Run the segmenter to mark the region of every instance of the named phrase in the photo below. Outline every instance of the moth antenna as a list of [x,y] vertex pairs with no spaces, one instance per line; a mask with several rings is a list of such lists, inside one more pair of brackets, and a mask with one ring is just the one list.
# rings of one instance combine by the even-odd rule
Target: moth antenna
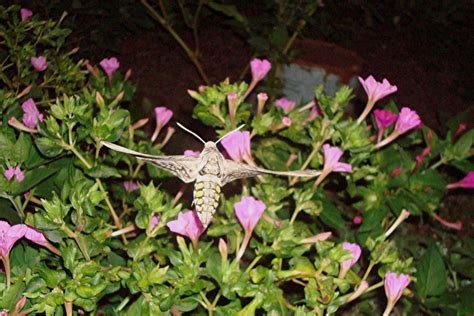
[[242,125],[235,129],[229,132],[223,136],[215,142],[216,145],[222,140],[233,133],[238,131],[244,127],[245,125],[246,124],[242,124]]
[[199,135],[185,127],[181,124],[178,122],[177,121],[177,125],[182,129],[193,135],[197,138],[204,144],[206,143]]

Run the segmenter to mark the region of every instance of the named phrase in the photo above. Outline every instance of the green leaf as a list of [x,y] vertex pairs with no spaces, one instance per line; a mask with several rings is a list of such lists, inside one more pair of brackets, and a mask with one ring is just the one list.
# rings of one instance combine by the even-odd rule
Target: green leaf
[[49,138],[44,137],[36,139],[36,144],[38,148],[38,149],[44,156],[52,158],[58,156],[63,150],[58,141],[53,140]]
[[440,251],[433,241],[420,259],[417,268],[416,279],[417,277],[416,289],[419,296],[423,298],[440,295],[447,289],[447,275],[445,266]]

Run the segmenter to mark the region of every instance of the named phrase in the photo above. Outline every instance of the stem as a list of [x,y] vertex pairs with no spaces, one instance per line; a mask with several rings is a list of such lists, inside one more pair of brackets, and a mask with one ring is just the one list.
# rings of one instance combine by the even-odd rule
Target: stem
[[146,0],[141,0],[142,5],[148,10],[149,14],[165,28],[181,47],[183,49],[198,71],[201,77],[208,86],[210,83],[196,55],[176,32],[172,27]]
[[442,157],[441,159],[430,167],[430,169],[435,169],[439,167],[440,166],[445,163],[444,159]]
[[[322,145],[322,141],[317,143],[316,143],[312,151],[303,164],[301,168],[301,170],[305,170],[307,168],[311,161],[320,149],[321,145]],[[299,178],[295,177],[289,182],[290,186],[293,186],[299,180],[297,179]]]
[[68,316],[72,316],[73,314],[73,305],[71,301],[65,301],[64,306],[65,304],[66,315]]
[[133,259],[135,261],[138,259],[143,251],[144,246],[148,243],[150,236],[149,238],[148,233],[145,238],[141,243],[138,249],[136,254]]
[[74,239],[78,246],[85,259],[88,261],[90,261],[90,257],[84,245],[80,239],[78,237],[76,233],[71,230],[64,224],[62,227],[63,231],[65,232],[67,236]]
[[246,230],[245,233],[244,238],[241,245],[238,253],[236,257],[236,261],[239,262],[243,255],[247,247],[251,237],[252,231]]
[[246,269],[245,272],[246,275],[258,262],[262,257],[263,256],[258,256],[253,259],[253,260]]
[[384,281],[380,281],[380,282],[373,285],[367,289],[364,293],[368,293],[383,286],[384,285]]
[[366,280],[375,264],[375,262],[371,260],[369,263],[369,265],[361,281],[361,282]]
[[6,285],[8,289],[10,287],[11,279],[11,274],[10,265],[9,254],[5,254],[7,255],[1,257],[1,259],[3,263],[6,276]]
[[379,149],[385,146],[396,139],[400,134],[395,130],[389,135],[389,136],[382,141],[376,144],[375,148],[378,149]]
[[372,109],[375,104],[376,103],[369,99],[368,102],[367,102],[364,110],[360,116],[357,120],[357,124],[360,124],[368,115],[370,113]]
[[293,224],[296,219],[297,216],[301,210],[302,209],[295,209],[295,211],[294,211],[290,220],[290,224]]
[[0,193],[0,197],[7,199],[12,203],[19,216],[23,219],[25,216],[23,210],[16,202],[14,198],[5,193]]

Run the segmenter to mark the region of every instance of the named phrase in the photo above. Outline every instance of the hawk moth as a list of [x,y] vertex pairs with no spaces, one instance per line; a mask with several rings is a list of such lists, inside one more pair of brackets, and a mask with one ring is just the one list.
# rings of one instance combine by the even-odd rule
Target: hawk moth
[[166,170],[186,183],[195,182],[193,194],[193,204],[195,205],[198,216],[204,228],[208,226],[218,206],[221,191],[221,187],[234,180],[249,177],[257,176],[263,174],[269,174],[283,176],[299,176],[311,177],[319,175],[320,172],[313,170],[283,171],[273,171],[257,167],[227,159],[218,151],[217,144],[224,138],[243,127],[243,125],[220,138],[217,142],[210,141],[206,142],[198,135],[178,123],[179,127],[192,134],[204,143],[204,148],[198,157],[194,157],[182,155],[158,156],[141,153],[109,142],[103,141],[100,143],[113,150],[132,155],[139,159],[147,161],[159,168]]

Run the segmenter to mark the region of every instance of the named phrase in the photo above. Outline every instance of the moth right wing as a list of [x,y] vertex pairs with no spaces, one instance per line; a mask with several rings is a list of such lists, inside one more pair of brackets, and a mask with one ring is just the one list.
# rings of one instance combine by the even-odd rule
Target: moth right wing
[[100,141],[103,145],[113,150],[135,156],[138,159],[147,161],[156,166],[169,172],[183,181],[183,182],[187,183],[194,182],[197,176],[199,163],[202,160],[199,158],[181,155],[164,156],[158,156],[141,153],[106,141]]
[[244,163],[237,162],[227,159],[225,159],[223,163],[224,169],[223,167],[224,173],[221,179],[221,184],[222,186],[234,180],[243,178],[252,177],[264,174],[270,174],[284,176],[311,177],[314,177],[320,175],[321,171],[311,170],[306,170],[284,171],[274,171],[252,166]]

